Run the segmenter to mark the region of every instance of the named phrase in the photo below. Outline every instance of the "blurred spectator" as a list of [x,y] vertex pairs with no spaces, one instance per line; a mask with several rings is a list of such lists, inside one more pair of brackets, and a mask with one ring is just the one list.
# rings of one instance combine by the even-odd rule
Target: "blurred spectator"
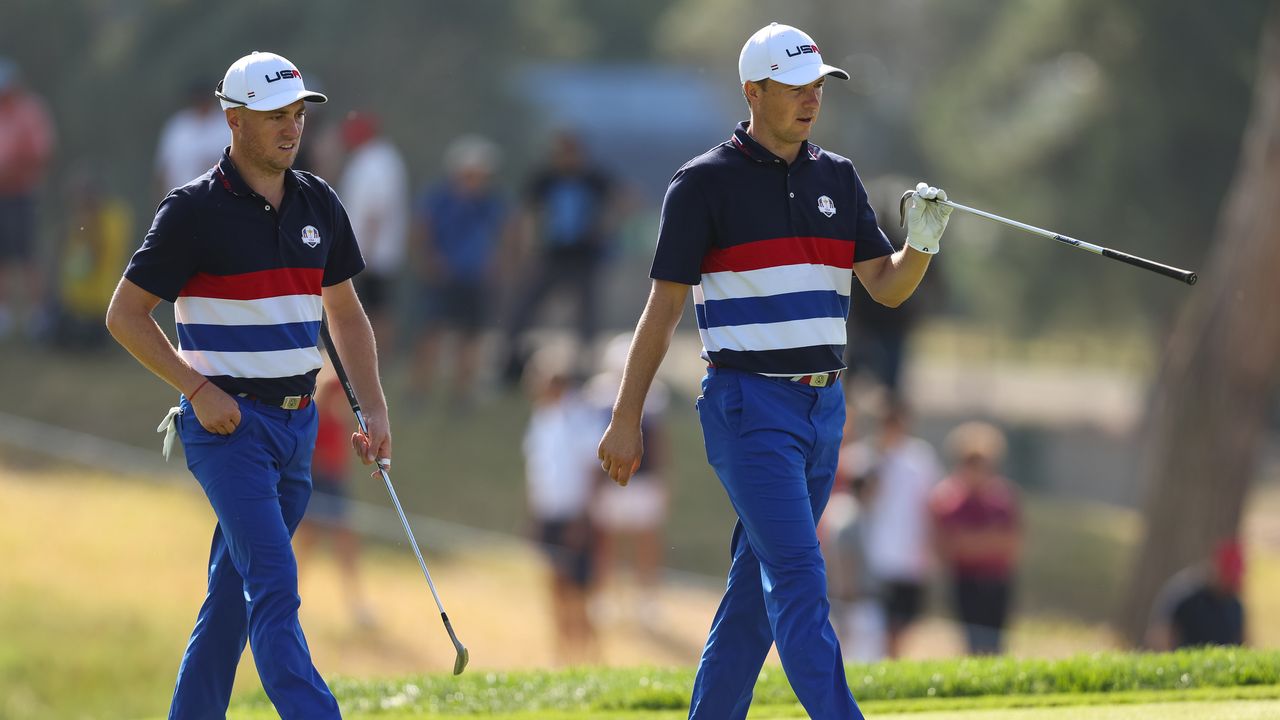
[[345,168],[339,186],[339,191],[366,264],[366,270],[355,277],[357,293],[372,322],[380,349],[388,358],[394,351],[394,317],[392,313],[399,279],[404,268],[410,211],[408,172],[401,154],[391,142],[380,134],[379,119],[371,113],[352,113],[344,121],[341,129],[343,144],[348,153]]
[[[895,395],[904,396],[901,375],[906,357],[907,342],[921,317],[927,313],[939,294],[942,275],[937,267],[927,273],[910,299],[895,308],[874,301],[856,277],[851,287],[850,308],[847,318],[846,362],[852,374],[869,377]],[[908,180],[891,176],[878,179],[868,187],[869,197],[883,230],[895,249],[902,248],[907,234],[898,221],[899,201],[902,191],[913,186]]]
[[511,383],[520,377],[525,355],[521,338],[549,296],[556,291],[571,294],[577,318],[577,335],[581,351],[578,357],[586,357],[597,328],[598,288],[608,240],[618,221],[614,204],[614,182],[604,171],[590,162],[579,137],[571,131],[563,130],[554,135],[546,165],[536,171],[526,191],[526,236],[533,236],[533,265],[524,286],[517,294],[507,333],[508,356],[504,376]]
[[502,248],[511,227],[508,203],[492,182],[498,161],[498,149],[489,140],[471,134],[454,140],[445,153],[446,178],[423,193],[417,204],[412,248],[417,284],[423,291],[421,310],[425,313],[411,385],[416,394],[426,395],[435,381],[441,345],[447,333],[457,333],[457,351],[453,363],[455,403],[465,407],[472,399],[474,379],[481,362],[480,351],[481,332],[489,320],[490,298],[495,295]]
[[1003,434],[991,424],[970,421],[957,427],[948,435],[947,448],[955,469],[934,490],[931,501],[937,551],[951,577],[954,609],[964,629],[970,654],[995,654],[1000,652],[1011,601],[1012,578],[1021,547],[1020,507],[1014,485],[997,473],[1007,448]]
[[187,88],[185,105],[167,120],[161,131],[155,162],[155,170],[159,197],[166,195],[171,189],[182,186],[206,172],[216,164],[225,148],[230,144],[231,135],[224,111],[219,107],[212,90],[203,83],[195,83]]
[[103,320],[128,250],[134,242],[131,211],[120,198],[109,195],[101,179],[90,170],[82,168],[71,175],[65,198],[66,222],[58,265],[58,314],[54,339],[61,346],[71,348],[98,347],[108,336]]
[[1210,560],[1182,570],[1168,581],[1157,596],[1147,639],[1150,648],[1163,651],[1206,645],[1242,645],[1245,641],[1245,613],[1240,596],[1244,570],[1243,552],[1238,539],[1226,539],[1216,546]]
[[[640,465],[626,487],[616,485],[600,472],[601,487],[593,508],[593,515],[599,530],[597,549],[599,577],[602,583],[616,567],[620,543],[629,542],[634,556],[634,569],[640,595],[640,603],[633,615],[647,628],[656,628],[660,619],[658,604],[663,554],[663,529],[667,519],[668,497],[666,478],[669,456],[665,416],[670,394],[665,385],[656,378],[645,400],[641,422],[644,452]],[[603,360],[603,371],[588,381],[586,395],[598,414],[603,427],[607,423],[619,390],[632,336],[626,332],[613,338],[606,347]]]
[[835,487],[821,520],[823,550],[826,561],[829,598],[831,602],[833,625],[836,629],[846,661],[874,662],[883,658],[886,652],[887,632],[881,585],[871,569],[867,541],[870,513],[879,483],[864,446],[856,442],[854,408],[851,403],[847,409],[844,439],[836,472]]
[[555,655],[560,664],[578,664],[599,660],[596,634],[588,612],[589,594],[592,584],[594,531],[588,514],[598,487],[599,472],[594,439],[603,427],[597,413],[572,390],[567,361],[555,361],[546,351],[535,355],[525,372],[524,383],[533,405],[523,444],[529,505],[536,540],[547,554],[551,571],[550,591],[556,630]]
[[24,280],[26,321],[24,326],[29,336],[40,336],[48,329],[49,319],[44,303],[45,293],[43,269],[35,245],[38,233],[36,209],[37,195],[54,148],[55,136],[51,118],[42,99],[24,87],[17,64],[0,57],[0,338],[7,336],[16,325],[7,286],[11,271],[18,270]]
[[904,401],[891,397],[885,408],[878,433],[872,440],[864,445],[870,472],[878,478],[878,488],[868,517],[867,548],[870,571],[882,584],[882,595],[888,627],[887,652],[890,657],[900,657],[905,630],[920,616],[924,607],[926,582],[930,562],[929,543],[929,494],[943,475],[943,469],[932,446],[925,441],[910,435],[910,415]]
[[352,455],[349,438],[354,426],[353,414],[337,375],[326,359],[316,381],[317,433],[312,459],[312,495],[295,537],[296,551],[299,568],[305,568],[317,545],[325,538],[329,540],[338,564],[344,597],[355,626],[367,629],[376,626],[376,619],[362,592],[359,575],[360,539],[349,521],[349,461]]

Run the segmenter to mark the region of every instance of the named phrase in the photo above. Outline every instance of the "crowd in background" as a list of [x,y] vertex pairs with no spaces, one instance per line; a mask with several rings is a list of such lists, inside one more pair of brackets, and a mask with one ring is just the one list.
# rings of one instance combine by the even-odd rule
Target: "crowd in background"
[[[386,357],[409,356],[412,391],[423,397],[433,392],[443,366],[451,369],[455,404],[465,407],[471,400],[464,379],[481,367],[480,342],[483,332],[495,329],[502,342],[493,371],[515,386],[534,347],[526,336],[557,295],[569,300],[577,340],[581,347],[591,347],[598,330],[601,267],[621,216],[617,181],[594,161],[572,128],[560,128],[549,140],[542,162],[521,181],[514,195],[495,179],[503,158],[495,142],[477,135],[463,135],[447,145],[436,175],[416,188],[419,169],[409,167],[394,140],[383,133],[377,113],[354,110],[341,117],[326,117],[321,110],[311,116],[296,168],[316,173],[334,185],[348,213],[367,265],[356,284]],[[103,168],[76,167],[62,189],[44,186],[54,149],[54,126],[42,98],[24,85],[17,65],[0,58],[0,339],[21,332],[30,341],[89,348],[105,341],[101,319],[120,269],[141,236],[124,202],[114,194]],[[229,128],[208,87],[198,81],[187,88],[182,106],[164,122],[155,151],[155,199],[209,171],[230,141]],[[60,206],[56,247],[40,248],[39,204]],[[594,361],[575,368],[579,380],[594,369]],[[57,268],[51,283],[44,280],[45,267]],[[4,283],[12,276],[21,281],[15,289]]]
[[[664,418],[669,392],[658,381],[647,399],[642,420],[646,455],[626,488],[618,487],[601,471],[595,446],[609,419],[620,385],[631,335],[622,334],[608,342],[602,370],[582,384],[574,382],[575,361],[553,346],[536,351],[523,368],[523,383],[533,408],[523,441],[531,536],[546,554],[555,616],[557,660],[568,664],[600,661],[595,625],[603,614],[625,615],[646,630],[656,630],[660,623],[659,597],[663,549],[662,532],[668,511],[666,434]],[[618,573],[624,552],[631,555],[633,602],[625,607],[612,607],[602,599],[601,591]]]
[[923,614],[933,571],[941,571],[949,588],[952,611],[964,631],[968,651],[975,654],[999,653],[1003,648],[1003,632],[1007,624],[1023,528],[1014,485],[998,473],[1007,448],[1002,432],[987,422],[967,422],[953,429],[946,442],[951,471],[945,470],[931,444],[910,434],[910,415],[902,401],[891,397],[877,413],[877,430],[866,438],[858,438],[858,407],[851,402],[834,492],[820,528],[827,560],[833,620],[849,658],[867,661],[903,655],[905,631]]
[[[413,408],[445,388],[451,408],[462,413],[478,401],[475,374],[493,375],[510,387],[523,386],[532,407],[523,443],[532,538],[546,551],[560,658],[565,663],[598,660],[596,592],[614,572],[621,546],[633,552],[638,601],[626,614],[656,627],[667,501],[663,415],[668,395],[659,387],[645,407],[645,463],[626,489],[615,487],[599,470],[595,446],[617,391],[629,334],[606,344],[599,360],[590,352],[601,329],[602,271],[625,206],[620,182],[593,161],[581,138],[566,128],[551,136],[543,162],[528,174],[514,198],[495,178],[503,159],[496,143],[474,134],[458,137],[445,149],[438,176],[415,188],[416,167],[411,169],[372,111],[312,122],[297,166],[328,178],[342,198],[368,266],[356,283],[385,355],[406,361]],[[854,283],[847,359],[854,378],[866,378],[884,391],[871,413],[852,402],[835,490],[821,528],[835,624],[849,659],[869,660],[902,655],[904,633],[927,610],[927,590],[939,572],[971,653],[1002,652],[1025,527],[1015,485],[999,473],[1007,448],[1003,432],[988,423],[960,423],[946,439],[946,465],[926,441],[913,437],[902,372],[909,333],[939,290],[937,274],[930,274],[918,300],[893,311],[876,304]],[[103,168],[76,165],[61,188],[46,187],[46,175],[57,144],[53,124],[40,95],[25,86],[16,64],[0,58],[0,340],[14,335],[64,348],[92,349],[105,341],[102,319],[121,268],[141,237],[127,204],[114,194]],[[1243,565],[1238,545],[1226,542],[1204,566],[1173,580],[1156,608],[1151,643],[1160,648],[1195,642],[1244,642],[1244,615],[1238,597]],[[197,82],[161,131],[154,158],[156,198],[208,171],[229,142],[229,129],[208,88]],[[336,431],[317,445],[317,495],[299,540],[304,549],[330,534],[343,565],[351,611],[357,625],[373,627],[374,613],[358,586],[358,541],[346,521],[342,433]],[[576,353],[539,347],[533,329],[556,295],[569,304]],[[56,246],[51,253],[37,246],[39,201],[58,202]],[[345,414],[340,393],[327,373],[318,398],[329,397],[334,424]],[[882,215],[881,226],[894,237],[896,216]],[[863,437],[858,424],[870,415],[876,429]],[[500,349],[485,351],[486,332],[497,338]],[[876,201],[879,210],[897,207],[887,196]]]
[[[21,327],[30,337],[46,333],[51,322],[46,313],[44,272],[39,253],[36,203],[55,147],[55,134],[51,117],[43,99],[25,87],[18,66],[11,61],[0,57],[0,338]],[[9,284],[10,279],[21,279],[21,291],[14,290]],[[94,258],[84,258],[73,261],[79,264],[92,266]],[[17,317],[14,307],[22,309],[23,317]],[[84,278],[71,278],[73,285]]]

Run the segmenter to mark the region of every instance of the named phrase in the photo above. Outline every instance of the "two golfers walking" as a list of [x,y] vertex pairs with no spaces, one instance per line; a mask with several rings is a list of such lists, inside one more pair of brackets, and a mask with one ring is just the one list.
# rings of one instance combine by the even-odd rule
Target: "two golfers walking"
[[[652,271],[653,288],[636,331],[610,426],[598,446],[603,469],[624,486],[640,463],[642,404],[692,288],[708,370],[698,406],[708,456],[739,518],[732,537],[730,577],[699,664],[689,717],[719,720],[745,718],[761,664],[773,643],[796,693],[812,718],[861,718],[845,679],[839,644],[829,622],[825,572],[815,528],[831,490],[845,411],[840,378],[853,273],[879,303],[898,305],[913,293],[937,248],[951,208],[927,201],[946,194],[921,184],[910,201],[908,246],[896,253],[882,233],[851,161],[808,142],[828,77],[849,78],[844,71],[826,64],[812,38],[792,27],[773,24],[752,35],[742,50],[738,70],[751,116],[723,143],[681,167],[667,191]],[[353,442],[365,462],[390,458],[391,440],[372,331],[350,281],[364,266],[349,222],[334,192],[320,178],[291,169],[302,136],[306,103],[327,100],[305,88],[298,68],[277,55],[256,52],[232,64],[218,90],[233,140],[216,168],[167,195],[113,297],[107,323],[113,334],[141,363],[184,395],[165,424],[183,440],[189,465],[218,516],[210,553],[208,591],[180,669],[170,714],[174,718],[223,717],[228,706],[235,668],[248,641],[267,693],[282,718],[339,718],[337,703],[312,662],[298,619],[297,568],[290,541],[310,497],[316,417],[310,398],[321,359],[316,340],[325,314],[368,421]],[[161,300],[174,302],[179,344],[175,350],[150,315]]]

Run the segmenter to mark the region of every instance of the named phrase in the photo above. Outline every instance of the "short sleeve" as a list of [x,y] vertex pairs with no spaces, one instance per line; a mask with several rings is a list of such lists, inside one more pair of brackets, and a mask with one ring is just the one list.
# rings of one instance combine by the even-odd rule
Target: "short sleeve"
[[354,234],[351,222],[345,209],[334,191],[326,185],[332,203],[334,214],[333,227],[335,231],[335,237],[326,259],[322,283],[326,287],[339,284],[353,277],[365,268],[365,264]]
[[713,243],[714,230],[710,208],[696,178],[686,168],[679,171],[674,177],[667,190],[662,207],[657,246],[650,274],[650,278],[692,285],[700,285],[702,260]]
[[199,236],[195,228],[199,225],[190,198],[179,193],[170,193],[161,203],[141,246],[133,255],[124,273],[125,278],[144,290],[169,302],[174,302],[191,276],[195,274],[199,255]]
[[891,243],[880,227],[875,213],[870,203],[868,194],[855,169],[854,176],[857,211],[855,234],[856,241],[854,263],[861,262],[892,254],[894,249]]

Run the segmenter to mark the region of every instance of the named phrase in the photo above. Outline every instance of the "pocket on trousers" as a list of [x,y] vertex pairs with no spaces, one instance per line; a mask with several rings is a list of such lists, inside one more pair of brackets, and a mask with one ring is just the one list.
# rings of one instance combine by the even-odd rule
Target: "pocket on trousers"
[[704,397],[699,400],[699,412],[713,412],[718,416],[716,420],[728,431],[736,435],[740,431],[743,412],[743,394],[740,375],[736,373],[721,373],[709,379],[704,388]]
[[226,443],[244,434],[248,425],[253,421],[254,413],[244,402],[240,402],[241,415],[240,420],[233,432],[225,435],[211,432],[204,427],[189,404],[184,403],[183,411],[178,417],[180,436],[185,446],[188,442],[211,444]]

